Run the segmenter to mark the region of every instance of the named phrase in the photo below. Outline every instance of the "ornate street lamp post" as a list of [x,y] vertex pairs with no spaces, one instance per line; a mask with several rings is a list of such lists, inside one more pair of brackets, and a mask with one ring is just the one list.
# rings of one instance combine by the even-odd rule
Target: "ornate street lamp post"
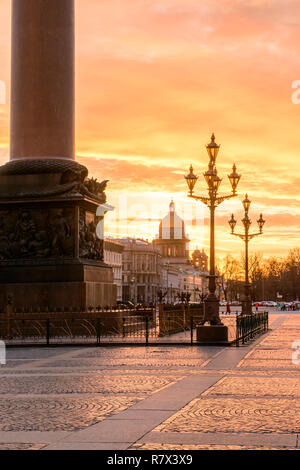
[[208,197],[198,196],[193,194],[195,185],[198,179],[198,177],[194,174],[192,165],[190,168],[190,173],[185,177],[189,190],[189,197],[200,201],[206,205],[210,211],[210,263],[209,286],[209,293],[205,300],[204,319],[200,324],[202,325],[206,322],[210,322],[210,325],[222,325],[219,315],[219,300],[215,294],[216,288],[215,250],[215,210],[222,202],[237,195],[236,191],[241,175],[237,174],[236,165],[233,165],[233,171],[228,177],[232,187],[232,194],[226,195],[218,195],[218,191],[222,180],[217,174],[216,161],[220,146],[216,144],[214,133],[211,138],[211,142],[206,146],[209,157],[208,169],[203,175],[206,181],[208,188]]
[[242,220],[244,227],[244,233],[236,233],[235,231],[236,221],[233,213],[232,215],[229,224],[231,228],[231,233],[236,236],[242,239],[245,243],[245,275],[244,298],[242,301],[242,314],[247,315],[252,314],[252,302],[250,293],[249,274],[249,264],[248,249],[249,241],[263,233],[263,228],[265,221],[260,213],[260,217],[257,222],[259,228],[259,232],[251,234],[249,232],[251,224],[252,223],[248,215],[251,202],[248,198],[248,195],[246,194],[243,204],[245,213]]

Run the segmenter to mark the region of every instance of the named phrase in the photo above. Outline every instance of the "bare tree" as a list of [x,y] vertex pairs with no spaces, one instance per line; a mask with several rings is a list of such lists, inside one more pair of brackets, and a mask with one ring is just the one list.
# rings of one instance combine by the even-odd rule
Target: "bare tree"
[[219,274],[219,281],[223,290],[226,301],[235,297],[237,293],[237,285],[242,279],[242,272],[241,267],[239,261],[232,256],[233,255],[227,254],[222,264],[222,268],[218,268]]

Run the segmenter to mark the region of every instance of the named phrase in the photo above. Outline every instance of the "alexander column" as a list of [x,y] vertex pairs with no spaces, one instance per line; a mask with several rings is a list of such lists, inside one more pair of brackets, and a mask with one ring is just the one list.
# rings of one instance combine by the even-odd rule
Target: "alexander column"
[[12,47],[11,112],[11,160],[41,158],[61,158],[74,159],[74,0],[13,0],[12,21]]
[[106,199],[105,190],[107,181],[99,182],[92,178],[88,180],[88,169],[75,161],[74,136],[74,0],[13,0],[12,7],[11,139],[10,146],[10,162],[0,168],[0,309],[4,308],[8,296],[12,295],[16,308],[73,307],[85,309],[90,306],[111,305],[115,300],[115,286],[113,286],[112,271],[103,261],[103,241],[97,238],[96,229],[99,219],[96,212],[100,204],[105,207]]

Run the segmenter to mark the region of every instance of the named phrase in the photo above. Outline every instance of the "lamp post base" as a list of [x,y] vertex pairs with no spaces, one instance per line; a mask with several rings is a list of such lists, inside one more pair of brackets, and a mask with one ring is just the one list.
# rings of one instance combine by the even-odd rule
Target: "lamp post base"
[[228,342],[228,327],[227,327],[223,325],[217,325],[213,326],[198,326],[197,329],[197,342],[202,343],[224,343]]
[[251,315],[252,313],[252,302],[250,294],[250,284],[245,284],[245,293],[242,299],[242,315]]
[[219,316],[219,301],[215,294],[209,294],[204,301],[204,316],[203,320],[199,324],[199,325],[203,325],[207,322],[209,322],[211,326],[223,325]]
[[242,300],[242,315],[251,315],[252,313],[252,301],[250,300]]

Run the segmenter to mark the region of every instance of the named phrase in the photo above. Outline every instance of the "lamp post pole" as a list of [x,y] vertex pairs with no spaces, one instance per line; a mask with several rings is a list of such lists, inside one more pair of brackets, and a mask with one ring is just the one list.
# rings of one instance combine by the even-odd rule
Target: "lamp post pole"
[[130,280],[130,284],[131,292],[130,294],[132,302],[134,303],[136,302],[135,297],[135,277],[132,277]]
[[241,176],[237,173],[235,164],[233,167],[233,171],[228,177],[232,187],[232,193],[227,195],[219,195],[218,191],[222,181],[217,174],[216,159],[221,145],[216,145],[214,133],[211,138],[211,142],[206,147],[209,157],[209,162],[208,169],[203,175],[208,186],[208,197],[198,196],[193,194],[195,185],[198,179],[198,177],[194,174],[192,165],[190,168],[190,173],[185,178],[187,182],[189,190],[189,194],[188,196],[205,204],[210,209],[210,261],[209,288],[209,293],[205,300],[205,312],[203,321],[199,324],[204,324],[208,322],[212,325],[222,325],[219,315],[219,300],[216,295],[216,280],[215,257],[215,209],[224,201],[237,195],[236,190]]
[[250,234],[249,231],[250,231],[251,221],[248,214],[251,202],[248,198],[248,195],[246,194],[243,204],[245,213],[244,212],[244,217],[242,220],[244,227],[244,233],[237,233],[234,231],[236,223],[237,223],[234,217],[234,214],[232,214],[229,224],[231,228],[231,233],[236,236],[240,238],[244,241],[245,245],[245,277],[244,294],[244,298],[242,301],[242,315],[252,315],[252,301],[250,293],[249,272],[249,242],[255,237],[263,234],[263,228],[265,221],[260,213],[260,217],[257,221],[259,229],[259,232]]

